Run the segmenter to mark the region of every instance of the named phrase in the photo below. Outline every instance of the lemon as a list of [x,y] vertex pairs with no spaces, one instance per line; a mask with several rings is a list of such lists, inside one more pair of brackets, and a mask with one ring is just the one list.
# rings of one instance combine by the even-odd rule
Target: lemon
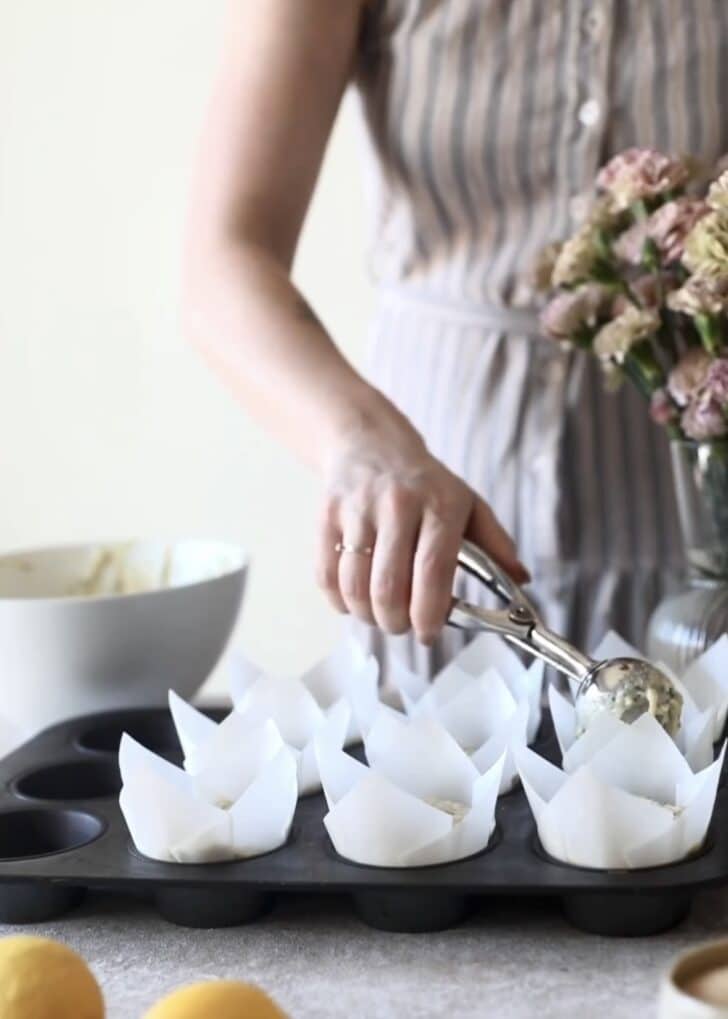
[[162,999],[145,1014],[144,1019],[219,1019],[286,1019],[285,1015],[265,992],[252,985],[235,981],[216,981],[190,985],[173,992]]
[[0,1019],[104,1019],[104,1003],[98,984],[83,959],[64,944],[45,938],[22,935],[0,938]]

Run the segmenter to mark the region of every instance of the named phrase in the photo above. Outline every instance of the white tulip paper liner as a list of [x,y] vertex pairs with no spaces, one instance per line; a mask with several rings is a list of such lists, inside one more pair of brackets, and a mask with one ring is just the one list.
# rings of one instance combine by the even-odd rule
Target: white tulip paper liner
[[348,706],[347,718],[346,745],[358,742],[371,724],[379,705],[379,666],[375,656],[366,653],[354,639],[346,639],[328,656],[299,677],[278,677],[267,674],[239,653],[232,655],[230,685],[233,702],[237,711],[250,721],[271,718],[276,722],[286,743],[299,754],[300,794],[305,796],[321,789],[313,747],[315,733],[327,722],[330,714],[343,719],[340,705]]
[[301,676],[301,681],[324,711],[343,699],[348,704],[351,714],[346,740],[346,746],[361,740],[373,721],[379,706],[379,663],[374,655],[366,652],[355,639],[349,637],[341,641],[331,654],[315,664]]
[[[290,681],[298,680],[320,710],[325,711],[342,699],[350,706],[350,720],[346,740],[347,745],[361,740],[372,721],[379,705],[379,664],[374,655],[367,653],[354,638],[346,638],[340,642],[331,654],[317,662],[298,677],[290,677]],[[235,652],[231,658],[230,692],[237,709],[242,710],[251,690],[264,679],[273,680],[277,678],[269,675],[239,652]],[[309,715],[313,712],[309,703],[306,710]]]
[[728,635],[724,634],[712,646],[693,661],[680,678],[683,685],[698,708],[703,711],[711,709],[715,710],[714,729],[714,738],[716,742],[723,737],[728,711]]
[[[465,752],[436,720],[428,717],[409,721],[382,706],[365,740],[368,767],[347,754],[329,726],[316,737],[316,755],[329,811],[323,821],[336,852],[348,861],[369,866],[405,868],[443,864],[471,856],[486,849],[495,827],[495,810],[505,754],[482,775]],[[459,823],[445,810],[432,803],[462,804],[469,808]]]
[[[527,740],[529,744],[535,740],[541,721],[541,695],[543,686],[544,666],[542,661],[536,660],[529,667],[524,666],[517,654],[496,634],[484,633],[477,636],[446,665],[430,683],[404,666],[399,660],[393,659],[391,667],[392,680],[399,693],[408,714],[415,715],[423,698],[425,706],[436,705],[441,709],[469,685],[473,678],[484,679],[492,684],[495,674],[511,696],[514,705],[527,704]],[[501,690],[490,695],[488,709],[503,717],[505,706]]]
[[[326,725],[337,736],[345,737],[350,721],[350,711],[343,699],[325,711],[318,707],[309,693],[298,681],[281,678],[264,677],[251,687],[249,700],[244,702],[242,710],[235,708],[223,724],[233,725],[232,718],[238,731],[263,725],[267,721],[272,721],[296,762],[298,795],[303,796],[319,792],[321,787],[314,747],[314,736]],[[193,741],[210,735],[215,723],[171,692],[170,707],[185,754],[185,769],[195,768],[196,749],[188,756],[184,733],[191,733]]]
[[541,846],[551,857],[571,865],[599,869],[634,869],[666,865],[686,858],[703,846],[715,803],[725,747],[717,760],[695,774],[672,739],[652,716],[644,715],[630,725],[599,720],[582,739],[590,738],[591,745],[584,761],[572,760],[573,771],[561,770],[526,747],[515,752],[521,780],[536,823]]
[[314,697],[300,679],[261,675],[249,685],[241,696],[235,698],[235,713],[248,724],[260,724],[268,719],[274,721],[286,744],[294,753],[297,760],[299,795],[304,796],[320,791],[321,785],[314,749],[314,740],[317,732],[328,723],[336,724],[337,719],[344,728],[342,734],[343,739],[351,730],[351,713],[348,703],[342,699],[326,710],[319,706]]
[[[468,755],[482,774],[497,760],[505,754],[499,794],[509,793],[519,781],[513,752],[516,747],[526,745],[530,705],[524,698],[518,703],[496,669],[490,668],[477,677],[452,664],[429,685],[425,685],[420,698],[413,701],[406,690],[414,688],[410,673],[399,687],[400,695],[407,717],[412,720],[427,718],[435,719]],[[395,684],[399,674],[395,665]]]
[[218,725],[171,694],[175,720],[185,756],[184,771],[150,751],[124,733],[118,757],[123,784],[119,804],[137,850],[155,860],[180,863],[208,863],[247,858],[272,851],[287,842],[298,796],[297,763],[272,720],[252,726],[233,712]]

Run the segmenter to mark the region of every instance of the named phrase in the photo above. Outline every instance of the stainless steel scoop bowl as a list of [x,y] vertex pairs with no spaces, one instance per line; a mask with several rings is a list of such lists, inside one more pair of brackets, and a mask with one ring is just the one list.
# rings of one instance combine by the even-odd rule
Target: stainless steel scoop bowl
[[575,699],[578,731],[583,732],[601,713],[610,712],[623,721],[630,723],[646,712],[651,713],[672,736],[679,730],[682,712],[682,696],[668,677],[649,662],[625,657],[597,662],[581,652],[563,638],[547,628],[523,591],[487,554],[470,542],[464,540],[458,558],[459,565],[497,595],[504,604],[502,609],[487,609],[454,598],[448,622],[452,625],[464,629],[481,629],[499,634],[510,643],[543,660],[578,684]]

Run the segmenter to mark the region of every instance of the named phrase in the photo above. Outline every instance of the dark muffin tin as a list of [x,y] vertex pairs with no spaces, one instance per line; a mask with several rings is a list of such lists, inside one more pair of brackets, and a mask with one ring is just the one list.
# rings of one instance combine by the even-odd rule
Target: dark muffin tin
[[[579,929],[604,935],[649,935],[668,929],[684,918],[697,891],[728,882],[728,791],[722,781],[708,843],[698,856],[674,865],[633,872],[597,871],[567,866],[549,858],[541,849],[525,796],[519,789],[499,800],[495,835],[486,851],[457,863],[412,869],[373,868],[350,863],[336,855],[321,821],[327,809],[322,794],[300,799],[288,844],[274,852],[246,861],[217,864],[185,865],[160,863],[139,855],[131,841],[117,803],[120,779],[115,753],[124,730],[148,747],[180,764],[181,757],[170,713],[162,708],[103,713],[70,720],[42,733],[0,762],[0,923],[41,922],[58,916],[79,902],[87,889],[108,889],[148,897],[165,918],[190,927],[230,926],[256,920],[281,895],[298,892],[348,893],[363,921],[379,929],[415,932],[441,929],[459,922],[475,905],[485,910],[491,896],[557,896],[568,919]],[[553,761],[559,760],[550,718],[546,715],[535,749]],[[212,718],[223,718],[226,709],[208,711]]]

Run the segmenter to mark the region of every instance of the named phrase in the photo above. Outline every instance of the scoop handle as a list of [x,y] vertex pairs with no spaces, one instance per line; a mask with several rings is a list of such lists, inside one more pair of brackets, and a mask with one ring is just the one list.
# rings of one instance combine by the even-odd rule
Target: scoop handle
[[458,556],[458,564],[466,571],[478,579],[506,603],[513,603],[526,602],[527,600],[522,590],[499,565],[492,560],[489,555],[471,541],[463,540]]
[[466,629],[482,629],[497,633],[516,646],[542,659],[574,680],[583,681],[593,669],[595,662],[545,626],[533,605],[522,590],[490,556],[472,542],[465,540],[461,546],[457,563],[485,585],[505,603],[505,608],[498,610],[485,609],[460,599],[454,599],[448,620],[451,625]]

